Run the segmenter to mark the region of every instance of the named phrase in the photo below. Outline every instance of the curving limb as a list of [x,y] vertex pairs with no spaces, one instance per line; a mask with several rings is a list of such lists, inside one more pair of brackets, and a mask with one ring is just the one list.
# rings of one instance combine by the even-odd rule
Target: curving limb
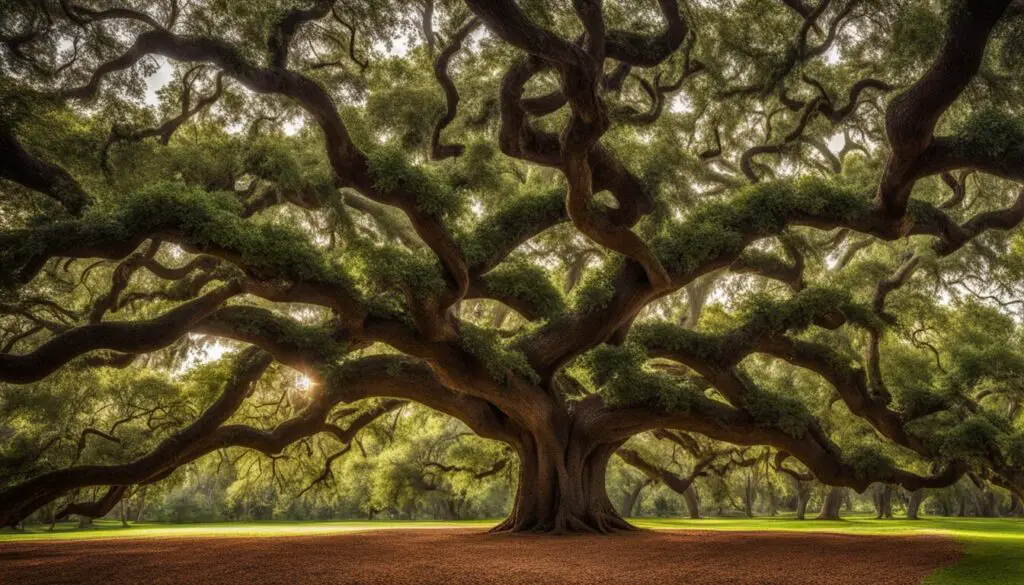
[[173,309],[154,319],[146,321],[104,322],[77,327],[54,337],[30,353],[18,355],[0,354],[0,381],[22,383],[40,380],[56,370],[72,359],[88,352],[103,349],[129,353],[144,353],[165,347],[177,339],[229,298],[240,293],[243,289],[239,283],[229,283],[195,300]]
[[81,215],[92,201],[92,198],[66,170],[57,165],[34,156],[25,148],[14,134],[12,128],[0,122],[0,151],[3,155],[0,159],[0,178],[12,181],[32,190],[45,194],[58,202],[73,215]]
[[933,132],[940,117],[959,96],[978,72],[989,36],[1009,4],[1009,0],[982,1],[970,0],[963,3],[950,15],[944,45],[938,57],[927,72],[914,85],[891,100],[886,111],[886,131],[892,150],[878,188],[876,203],[884,213],[892,217],[901,217],[906,211],[914,178],[915,168],[933,140]]
[[464,146],[460,144],[441,144],[441,133],[455,118],[459,101],[459,95],[454,83],[448,72],[449,63],[455,54],[460,50],[465,39],[470,34],[481,24],[477,18],[472,18],[455,33],[448,46],[437,56],[434,65],[434,74],[445,93],[446,99],[446,112],[439,121],[435,124],[431,139],[431,157],[434,161],[460,156],[464,150]]

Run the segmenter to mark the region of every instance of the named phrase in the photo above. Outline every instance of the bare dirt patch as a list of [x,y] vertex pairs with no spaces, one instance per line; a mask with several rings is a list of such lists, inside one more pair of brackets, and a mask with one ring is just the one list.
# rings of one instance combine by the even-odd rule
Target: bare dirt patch
[[937,537],[896,537],[790,533],[690,532],[645,532],[613,536],[570,536],[488,535],[476,530],[392,530],[309,537],[152,539],[8,543],[0,545],[0,583],[27,585],[96,584],[257,584],[490,585],[589,584],[788,585],[918,585],[925,575],[958,559],[960,550],[954,540]]

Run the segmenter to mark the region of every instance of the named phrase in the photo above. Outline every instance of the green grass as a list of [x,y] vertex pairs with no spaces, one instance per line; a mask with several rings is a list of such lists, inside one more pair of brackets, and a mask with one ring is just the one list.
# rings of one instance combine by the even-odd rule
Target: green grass
[[51,533],[46,525],[29,525],[24,531],[0,530],[0,543],[18,541],[84,540],[120,538],[180,538],[203,537],[264,537],[330,534],[371,530],[413,528],[421,529],[463,527],[477,527],[482,530],[494,525],[496,520],[475,520],[451,522],[429,521],[314,521],[306,522],[284,521],[204,523],[198,524],[134,523],[124,529],[119,521],[98,520],[91,529],[78,529],[76,523],[59,523]]
[[[932,518],[917,521],[897,520],[876,520],[861,516],[853,516],[840,522],[814,521],[797,521],[788,517],[744,519],[711,518],[698,520],[641,518],[633,521],[640,527],[657,530],[708,530],[821,532],[869,535],[944,535],[957,539],[963,545],[963,557],[959,563],[938,571],[925,581],[925,585],[1024,585],[1024,519]],[[117,521],[98,521],[92,529],[78,530],[75,524],[58,524],[53,532],[48,532],[45,526],[31,526],[24,532],[0,531],[0,543],[31,540],[42,541],[81,539],[194,537],[287,536],[339,533],[380,529],[465,527],[484,529],[494,524],[494,519],[456,522],[394,521],[283,522],[179,524],[139,523],[123,529]]]

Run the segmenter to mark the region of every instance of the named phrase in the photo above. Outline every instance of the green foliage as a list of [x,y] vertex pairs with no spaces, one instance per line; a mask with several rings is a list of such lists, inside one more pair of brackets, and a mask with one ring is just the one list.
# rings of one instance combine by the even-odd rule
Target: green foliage
[[239,256],[241,262],[254,273],[267,278],[282,278],[296,281],[321,281],[349,291],[354,290],[347,276],[338,268],[328,264],[324,254],[317,249],[302,231],[282,225],[244,221],[239,217],[240,203],[232,194],[203,192],[172,183],[157,183],[127,198],[116,209],[96,208],[79,221],[70,221],[31,231],[28,240],[0,255],[0,263],[10,275],[33,255],[49,250],[102,248],[126,242],[137,241],[150,234],[164,231],[180,234],[191,247],[204,252],[226,251]]
[[729,339],[724,336],[712,335],[695,331],[662,321],[651,320],[636,323],[630,330],[630,339],[645,347],[658,347],[674,353],[690,356],[703,362],[714,363],[720,361],[728,345]]
[[941,452],[943,456],[951,460],[957,459],[975,462],[984,461],[998,451],[1001,431],[993,421],[982,415],[973,415],[968,417],[943,433]]
[[1014,114],[991,107],[973,109],[966,120],[957,128],[956,139],[957,148],[965,154],[979,155],[990,158],[1002,157],[1012,149],[1017,148],[1024,142],[1024,121]]
[[652,248],[671,274],[684,274],[713,259],[738,256],[747,244],[754,239],[779,234],[792,222],[805,218],[839,221],[848,220],[868,211],[869,201],[865,193],[854,187],[817,178],[807,177],[794,181],[765,182],[743,188],[737,196],[728,201],[707,204],[697,209],[681,223],[672,224],[652,242]]
[[601,266],[588,272],[584,277],[581,283],[572,291],[571,304],[574,309],[581,313],[589,313],[605,309],[610,303],[615,295],[614,276],[623,264],[621,257],[615,257],[610,259],[605,259]]
[[565,193],[564,188],[557,187],[540,193],[529,193],[507,200],[502,206],[482,220],[471,233],[465,234],[458,241],[470,266],[484,264],[497,252],[501,251],[519,242],[538,225],[552,225],[557,220],[565,216],[564,201]]
[[337,359],[346,352],[347,344],[335,339],[334,335],[336,327],[329,323],[314,325],[303,325],[292,319],[277,316],[265,310],[247,306],[232,306],[226,310],[218,313],[217,318],[228,322],[232,329],[243,336],[250,335],[255,338],[266,339],[278,346],[294,352],[299,355],[307,355],[324,362],[330,362]]
[[884,477],[892,472],[894,465],[892,459],[887,456],[876,446],[860,443],[845,448],[843,454],[844,463],[852,467],[856,476],[860,478]]
[[492,379],[497,382],[502,383],[506,382],[511,373],[534,383],[541,381],[538,374],[534,371],[523,353],[516,349],[509,348],[497,332],[467,323],[462,323],[460,331],[459,344],[462,349],[476,357]]
[[804,404],[798,399],[763,390],[757,390],[750,388],[745,395],[742,407],[755,419],[759,425],[773,429],[778,429],[795,438],[802,438],[806,433],[811,423],[811,416]]
[[781,300],[767,295],[753,295],[744,300],[741,306],[741,312],[745,331],[754,336],[777,334],[787,331],[799,332],[807,329],[817,320],[837,310],[850,322],[866,327],[881,327],[881,323],[871,310],[854,302],[848,291],[825,288],[811,287],[794,294],[790,299]]
[[421,212],[442,219],[456,217],[462,210],[462,200],[447,186],[422,167],[410,164],[407,155],[398,149],[387,147],[380,147],[368,153],[369,170],[376,188],[386,193],[393,193],[415,197],[416,205]]
[[923,387],[912,387],[900,386],[894,394],[898,408],[906,420],[912,420],[926,413],[931,413],[948,406],[950,402],[947,396]]
[[447,285],[441,266],[436,257],[423,251],[415,252],[393,246],[358,245],[351,248],[359,259],[359,265],[363,274],[372,284],[374,290],[399,290],[407,292],[417,299],[426,299],[437,295],[444,291]]
[[907,67],[919,68],[939,53],[942,46],[944,23],[941,14],[924,3],[908,4],[900,13],[893,28],[893,33],[890,41],[892,50],[896,53],[897,64]]
[[703,397],[699,395],[700,389],[687,379],[675,379],[669,376],[645,370],[643,364],[646,359],[646,350],[637,343],[627,343],[620,346],[602,344],[581,357],[581,365],[588,373],[592,385],[599,389],[606,404],[613,407],[646,406],[668,413],[688,412],[696,406]]
[[565,306],[563,297],[551,282],[544,270],[538,266],[524,259],[511,259],[503,263],[483,277],[485,287],[499,298],[511,297],[526,303],[534,314],[541,318],[549,319],[561,313]]

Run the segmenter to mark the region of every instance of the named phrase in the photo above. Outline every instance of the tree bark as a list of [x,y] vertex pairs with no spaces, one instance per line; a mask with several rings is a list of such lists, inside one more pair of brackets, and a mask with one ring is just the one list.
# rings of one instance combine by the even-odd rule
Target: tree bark
[[872,492],[872,498],[876,511],[876,519],[893,519],[892,506],[892,501],[893,489],[891,484],[876,484]]
[[797,495],[796,520],[806,520],[806,510],[808,502],[808,495],[799,491]]
[[796,478],[791,478],[794,485],[794,491],[796,495],[796,520],[802,520],[806,519],[806,511],[811,495],[811,491],[808,482],[802,481]]
[[915,520],[919,519],[919,510],[925,494],[923,489],[912,491],[907,504],[907,518],[911,520]]
[[123,497],[118,503],[119,509],[119,518],[123,527],[128,528],[126,501]]
[[625,494],[620,512],[623,517],[630,517],[634,515],[634,509],[643,490],[654,482],[649,479],[645,479]]
[[743,504],[746,517],[751,518],[754,516],[753,511],[754,501],[756,496],[755,487],[751,477],[749,474],[746,476],[743,493]]
[[139,523],[143,521],[143,515],[145,510],[146,498],[147,486],[143,486],[139,489],[138,496],[138,508],[136,512],[134,522]]
[[983,517],[990,518],[999,516],[999,496],[992,489],[986,488],[981,493],[979,499],[979,515]]
[[698,497],[694,486],[691,484],[687,490],[683,494],[684,500],[686,504],[690,519],[700,519],[700,509]]
[[494,528],[491,532],[594,532],[603,533],[635,529],[617,513],[608,496],[605,485],[607,464],[611,456],[621,443],[594,445],[582,440],[568,440],[563,443],[525,432],[513,445],[520,460],[519,480],[512,512],[506,520]]
[[827,495],[824,499],[821,511],[817,519],[820,520],[840,520],[840,510],[844,500],[844,489],[839,487],[831,487]]
[[1010,516],[1017,517],[1024,516],[1024,503],[1019,496],[1015,493],[1011,492],[1011,503],[1010,508],[1007,515]]

